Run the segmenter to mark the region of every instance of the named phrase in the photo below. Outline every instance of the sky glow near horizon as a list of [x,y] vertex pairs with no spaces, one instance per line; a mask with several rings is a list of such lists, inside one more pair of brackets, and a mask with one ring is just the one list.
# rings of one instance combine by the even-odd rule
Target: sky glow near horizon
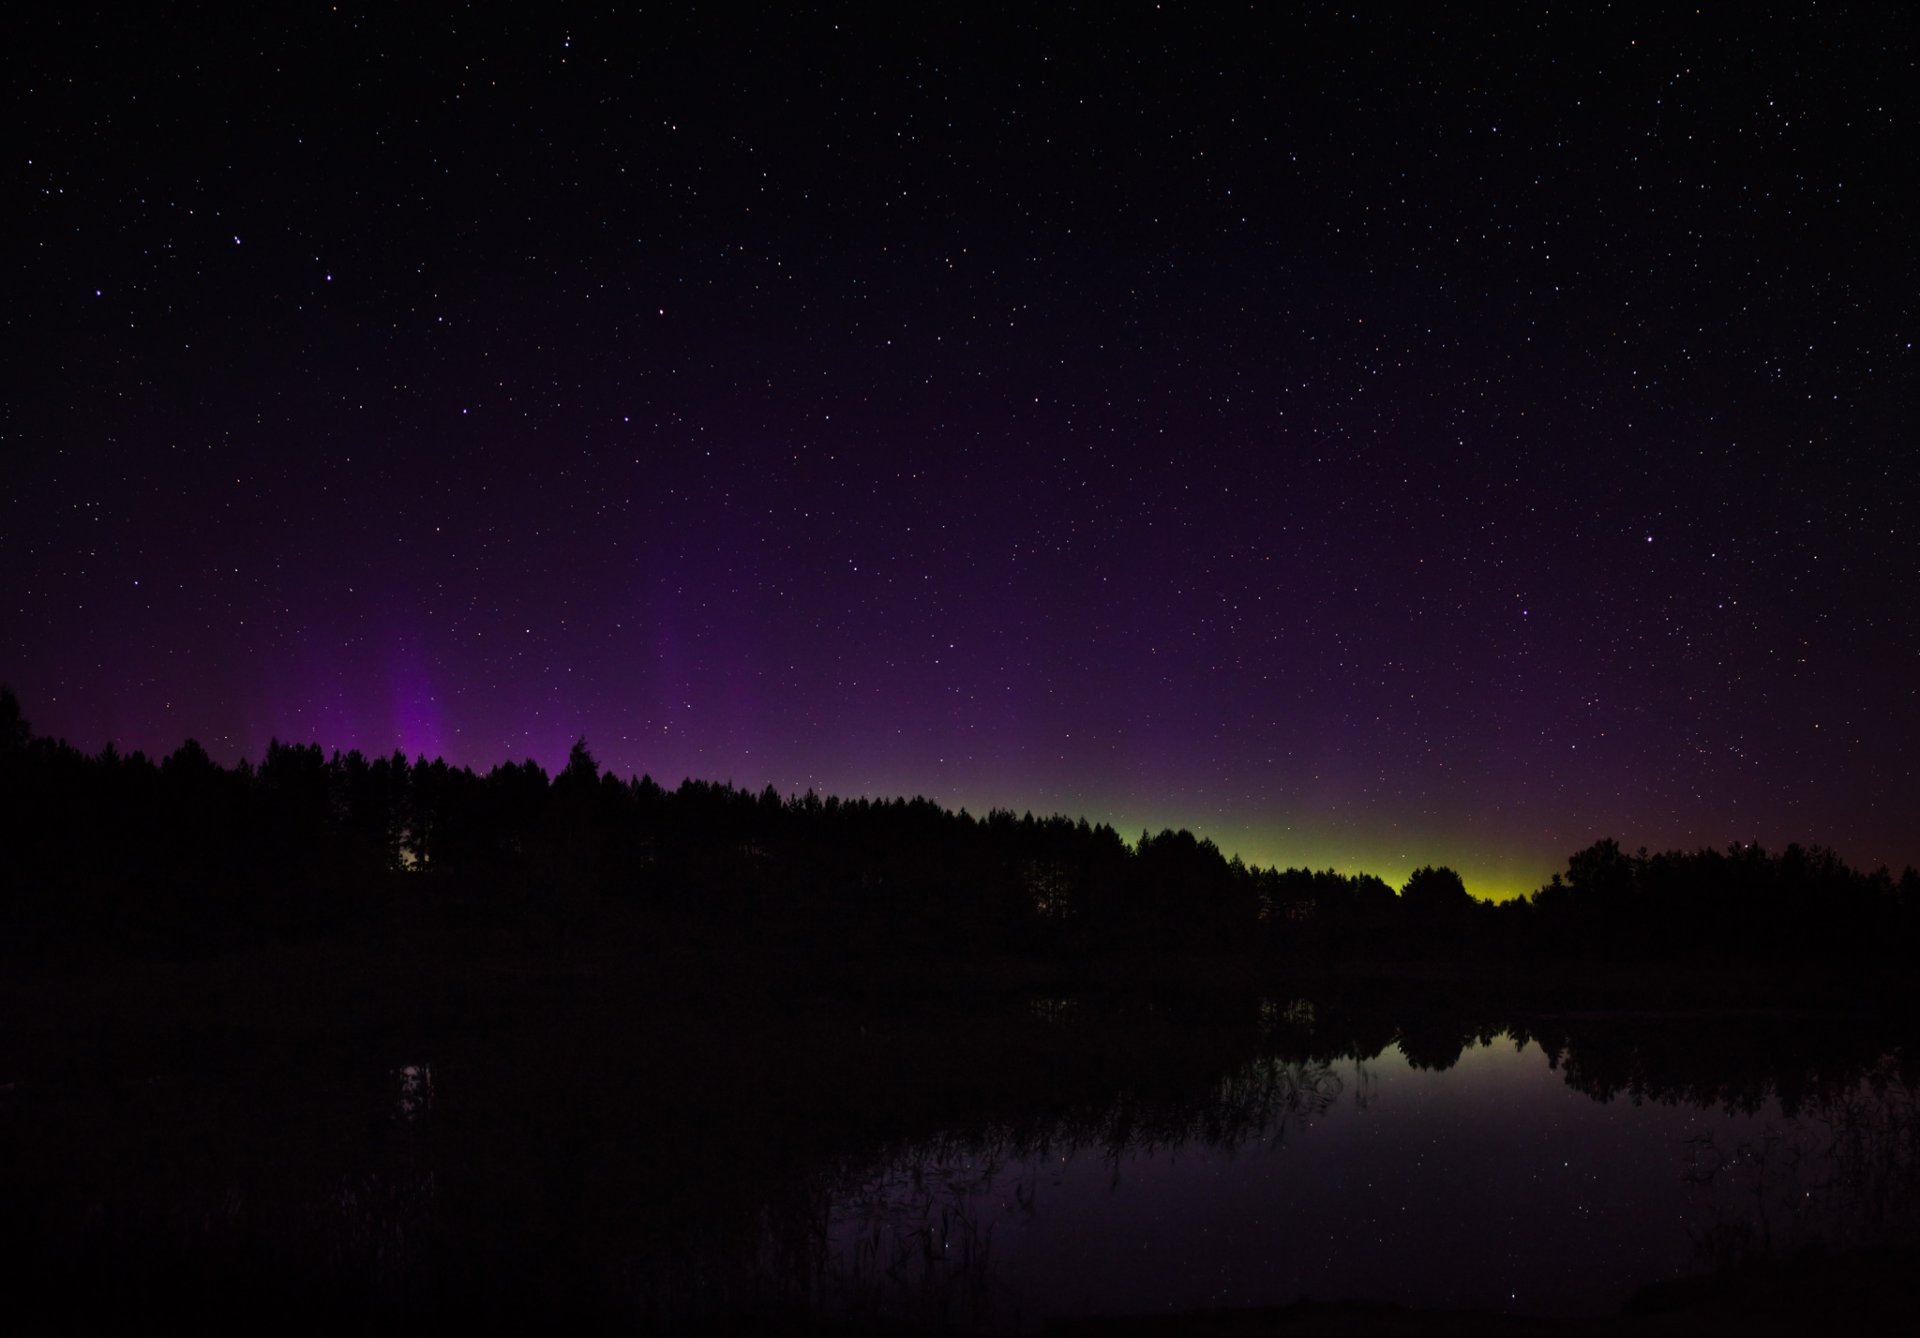
[[1821,842],[1858,866],[1920,864],[1919,529],[1907,164],[1914,131],[1913,19],[1900,13],[1459,18],[1421,28],[1325,8],[1230,17],[1141,7],[1066,16],[567,17],[262,13],[224,30],[29,20],[7,62],[30,236],[7,323],[23,350],[0,424],[14,469],[0,503],[0,672],[42,732],[164,754],[191,736],[228,762],[280,739],[488,766],[528,756],[555,770],[577,736],[617,773],[1083,816],[1126,834],[1184,826],[1255,863],[1381,873],[1449,863],[1480,896],[1528,891],[1597,837],[1653,848]]

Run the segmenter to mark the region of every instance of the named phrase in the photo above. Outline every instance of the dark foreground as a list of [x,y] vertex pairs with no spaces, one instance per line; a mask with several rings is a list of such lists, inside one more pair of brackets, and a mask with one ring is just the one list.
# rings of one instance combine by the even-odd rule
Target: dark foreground
[[[1912,1313],[1916,1205],[1909,1002],[1898,983],[1725,968],[1685,976],[1621,966],[1506,972],[1354,961],[1255,966],[1239,960],[791,959],[779,949],[633,940],[612,927],[590,938],[445,932],[170,960],[35,956],[0,972],[0,1181],[7,1205],[0,1268],[11,1327],[85,1327],[160,1319],[216,1327],[400,1328],[441,1321],[488,1329],[541,1321],[656,1331],[1029,1330],[991,1300],[1000,1257],[945,1217],[939,1268],[847,1241],[844,1197],[872,1165],[908,1162],[914,1208],[934,1218],[1033,1190],[1016,1176],[923,1193],[919,1158],[1041,1164],[1048,1157],[1246,1158],[1290,1135],[1313,1151],[1326,1094],[1372,1069],[1443,1075],[1491,1041],[1538,1048],[1585,1109],[1816,1113],[1856,1148],[1820,1186],[1828,1214],[1766,1224],[1719,1218],[1698,1243],[1699,1281],[1660,1281],[1620,1314],[1502,1315],[1386,1305],[1366,1295],[1168,1317],[1056,1320],[1055,1333],[1767,1333]],[[874,1265],[849,1284],[847,1257]],[[1775,1192],[1765,1167],[1747,1190]],[[1041,1186],[1042,1211],[1067,1191]]]
[[1494,1335],[1498,1338],[1679,1338],[1683,1335],[1742,1335],[1755,1338],[1825,1332],[1837,1324],[1900,1331],[1910,1326],[1920,1300],[1920,1256],[1905,1251],[1870,1251],[1839,1257],[1811,1257],[1649,1286],[1619,1314],[1583,1319],[1554,1319],[1480,1311],[1446,1312],[1358,1302],[1302,1302],[1274,1309],[1202,1312],[1160,1317],[1096,1318],[1058,1322],[1045,1331],[1054,1338],[1331,1338],[1360,1334],[1405,1335]]

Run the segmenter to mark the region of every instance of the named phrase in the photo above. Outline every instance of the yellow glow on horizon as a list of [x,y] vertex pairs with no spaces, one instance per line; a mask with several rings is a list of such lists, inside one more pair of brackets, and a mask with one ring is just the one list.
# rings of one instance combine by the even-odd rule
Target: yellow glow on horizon
[[1347,876],[1371,874],[1400,889],[1416,869],[1428,865],[1453,868],[1474,898],[1501,902],[1530,894],[1547,883],[1577,845],[1559,849],[1543,839],[1522,840],[1485,833],[1461,832],[1437,824],[1426,828],[1383,819],[1300,813],[1288,819],[1183,811],[1179,805],[1142,802],[1136,795],[1056,794],[1033,804],[1010,793],[982,795],[964,792],[928,794],[926,788],[892,785],[890,776],[850,790],[876,798],[923,793],[954,812],[964,808],[978,818],[997,808],[1044,818],[1056,814],[1112,827],[1131,848],[1144,832],[1188,829],[1198,838],[1212,841],[1229,860],[1237,854],[1246,864],[1262,868],[1332,870]]
[[1198,837],[1212,840],[1229,859],[1237,854],[1248,866],[1332,870],[1345,875],[1373,874],[1398,890],[1418,867],[1447,866],[1460,874],[1470,894],[1479,899],[1501,902],[1528,895],[1548,882],[1554,872],[1562,870],[1567,853],[1517,849],[1507,843],[1481,845],[1444,831],[1381,831],[1369,824],[1345,828],[1306,823],[1276,825],[1257,822],[1174,821],[1127,825],[1112,823],[1130,845],[1136,843],[1144,825],[1156,833],[1164,827],[1187,828]]

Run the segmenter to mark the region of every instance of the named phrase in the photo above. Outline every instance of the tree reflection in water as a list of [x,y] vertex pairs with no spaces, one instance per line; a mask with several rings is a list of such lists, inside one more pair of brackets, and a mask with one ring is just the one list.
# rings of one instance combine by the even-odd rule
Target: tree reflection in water
[[[763,1212],[757,1268],[759,1304],[771,1310],[867,1323],[974,1332],[1018,1332],[1041,1319],[1032,1290],[1003,1285],[1038,1217],[1086,1211],[1086,1198],[1070,1206],[1072,1165],[1103,1164],[1110,1191],[1157,1159],[1165,1163],[1192,1149],[1226,1152],[1282,1146],[1297,1125],[1335,1111],[1364,1114],[1381,1098],[1377,1068],[1368,1062],[1270,1054],[1237,1067],[1193,1100],[1148,1099],[1132,1094],[1036,1123],[1003,1122],[890,1144],[866,1156],[848,1156],[795,1181]],[[1538,1101],[1573,1092],[1606,1106],[1618,1097],[1639,1110],[1630,1147],[1614,1150],[1684,1183],[1674,1222],[1649,1221],[1645,1230],[1684,1232],[1671,1267],[1704,1269],[1729,1267],[1815,1248],[1841,1250],[1920,1243],[1920,1128],[1913,1077],[1892,1058],[1765,1071],[1747,1054],[1727,1051],[1714,1066],[1689,1065],[1654,1026],[1557,1032],[1542,1055],[1525,1029],[1492,1037],[1468,1029],[1453,1042],[1431,1020],[1396,1046],[1400,1083],[1429,1083],[1488,1044],[1517,1048],[1548,1063],[1528,1085]],[[1524,1110],[1486,1109],[1479,1118],[1526,1138]],[[1418,1120],[1405,1106],[1417,1087],[1395,1086],[1393,1119]],[[1667,1274],[1621,1279],[1621,1301],[1637,1285]],[[1151,1196],[1167,1187],[1156,1177],[1134,1192]],[[1560,1229],[1543,1217],[1533,1224],[1544,1238]],[[1139,1267],[1150,1270],[1168,1263],[1148,1253]],[[1588,1178],[1616,1170],[1600,1159]]]
[[1204,1099],[1177,1103],[1129,1096],[1038,1124],[1002,1123],[897,1144],[873,1155],[846,1159],[800,1180],[765,1211],[759,1267],[772,1308],[844,1319],[968,1331],[1018,1326],[1018,1317],[1000,1312],[992,1291],[996,1231],[1007,1218],[1032,1220],[1066,1163],[1090,1153],[1107,1164],[1111,1190],[1141,1158],[1173,1157],[1190,1145],[1230,1151],[1251,1143],[1280,1144],[1295,1121],[1325,1114],[1351,1089],[1362,1106],[1373,1086],[1367,1066],[1356,1061],[1345,1078],[1328,1062],[1267,1057],[1250,1062],[1221,1079]]
[[1731,1140],[1718,1130],[1695,1134],[1685,1139],[1685,1182],[1694,1190],[1699,1222],[1689,1224],[1703,1267],[1723,1267],[1815,1249],[1831,1251],[1920,1244],[1920,1118],[1916,1118],[1916,1091],[1908,1075],[1886,1057],[1849,1090],[1813,1098],[1802,1107],[1768,1120],[1758,1135]]
[[[1619,1305],[1637,1286],[1696,1264],[1920,1240],[1920,1118],[1903,1026],[1867,1017],[1632,1013],[1451,997],[1409,981],[1299,996],[1141,990],[928,1003],[889,1012],[819,998],[676,1007],[653,996],[557,992],[493,1028],[458,1026],[400,1050],[347,1031],[318,1047],[293,1023],[244,1032],[200,1026],[197,1052],[133,1044],[96,1080],[51,1066],[0,1087],[0,1182],[9,1188],[16,1276],[50,1299],[130,1294],[254,1319],[303,1296],[339,1315],[557,1313],[671,1331],[764,1318],[897,1320],[919,1328],[1016,1329],[1047,1313],[1185,1303],[1263,1305],[1313,1295],[1424,1304],[1506,1304],[1512,1277],[1538,1284],[1513,1304],[1551,1312],[1578,1271],[1595,1305]],[[1133,1213],[1129,1253],[1085,1224]],[[1199,1269],[1236,1274],[1230,1294],[1194,1281]]]

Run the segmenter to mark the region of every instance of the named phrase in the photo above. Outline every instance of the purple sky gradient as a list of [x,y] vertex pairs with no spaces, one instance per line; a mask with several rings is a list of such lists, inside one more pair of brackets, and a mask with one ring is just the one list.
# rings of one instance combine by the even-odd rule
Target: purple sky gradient
[[1920,863],[1920,657],[1912,237],[1913,21],[1899,12],[1423,19],[1311,10],[1248,18],[1139,7],[1023,19],[685,15],[618,20],[572,8],[510,22],[314,7],[220,28],[41,15],[4,60],[27,239],[13,250],[0,512],[0,668],[37,727],[84,744],[258,756],[271,736],[487,765],[528,755],[555,767],[578,735],[618,771],[1081,814],[1128,832],[1184,824],[1257,862],[1405,872],[1443,860],[1483,895],[1536,887],[1573,850],[1609,833],[1630,846],[1823,842],[1857,865]]

